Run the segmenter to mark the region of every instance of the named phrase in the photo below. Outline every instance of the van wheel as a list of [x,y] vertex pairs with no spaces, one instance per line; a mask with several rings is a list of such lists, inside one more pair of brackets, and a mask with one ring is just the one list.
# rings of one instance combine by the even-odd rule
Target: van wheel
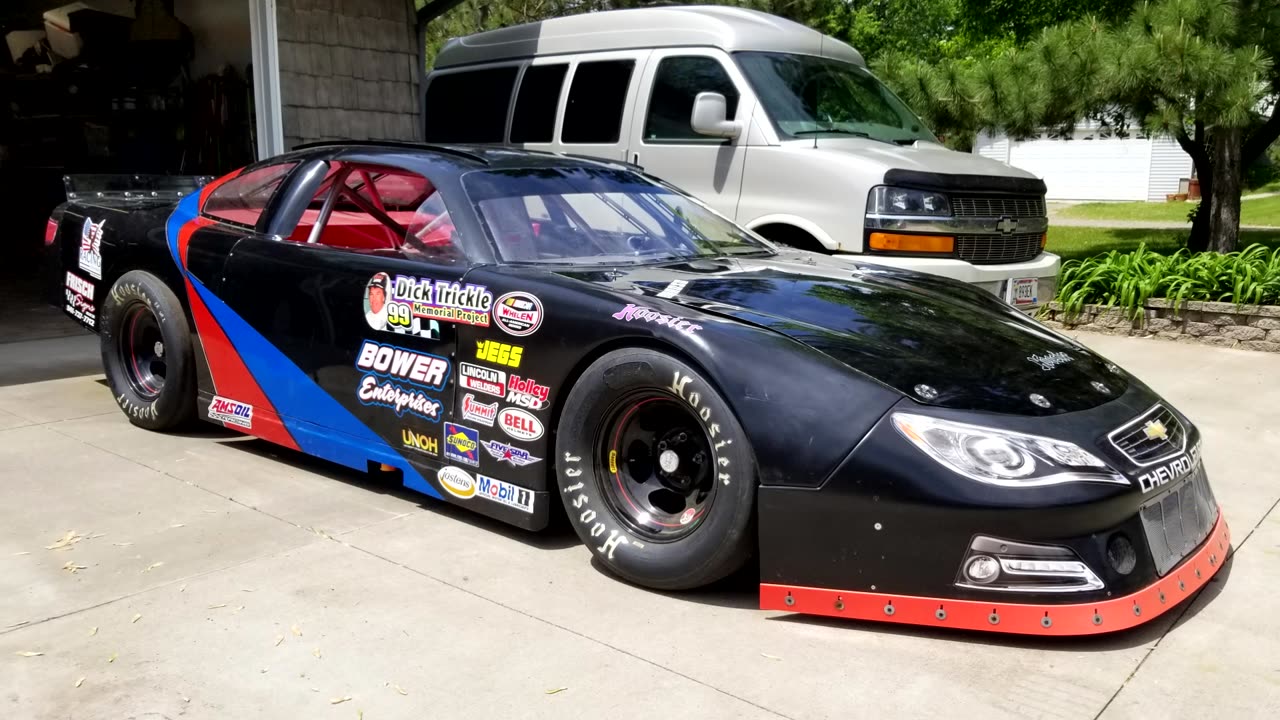
[[567,514],[580,538],[608,570],[636,584],[658,589],[687,589],[712,583],[740,568],[756,544],[753,523],[756,488],[755,462],[744,431],[719,393],[696,369],[668,355],[647,349],[624,349],[605,354],[584,372],[567,397],[557,429],[557,480]]
[[832,254],[827,248],[812,235],[805,231],[790,225],[778,224],[772,224],[755,228],[754,232],[764,237],[769,241],[797,249],[812,252],[824,254]]
[[100,312],[100,345],[107,380],[118,404],[134,425],[152,430],[167,430],[189,422],[194,418],[196,402],[194,362],[190,329],[180,301],[170,289],[154,275],[143,271],[130,271],[116,281],[109,292]]

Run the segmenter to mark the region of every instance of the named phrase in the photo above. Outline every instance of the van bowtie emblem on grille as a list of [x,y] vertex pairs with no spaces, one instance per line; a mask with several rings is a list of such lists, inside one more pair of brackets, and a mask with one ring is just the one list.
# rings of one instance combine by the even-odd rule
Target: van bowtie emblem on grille
[[995,228],[1002,233],[1007,235],[1016,231],[1018,227],[1018,220],[1006,216],[1001,218],[996,224]]
[[1167,440],[1168,436],[1166,426],[1158,420],[1146,422],[1143,429],[1146,437],[1151,440]]

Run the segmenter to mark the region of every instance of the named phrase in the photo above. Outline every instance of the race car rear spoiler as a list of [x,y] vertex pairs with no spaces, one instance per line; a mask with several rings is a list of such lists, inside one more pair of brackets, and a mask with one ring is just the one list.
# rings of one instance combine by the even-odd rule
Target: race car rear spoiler
[[114,174],[78,174],[63,176],[67,200],[124,199],[129,200],[177,199],[195,192],[212,180],[213,176],[203,175]]

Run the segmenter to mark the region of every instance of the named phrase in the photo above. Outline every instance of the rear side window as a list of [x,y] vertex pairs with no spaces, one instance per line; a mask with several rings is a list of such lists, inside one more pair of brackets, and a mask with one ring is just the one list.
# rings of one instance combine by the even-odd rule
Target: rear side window
[[598,144],[613,144],[619,141],[623,112],[635,61],[629,60],[611,60],[580,63],[575,72],[568,97],[561,137],[563,143]]
[[296,166],[295,161],[257,168],[227,181],[214,190],[206,200],[202,210],[205,214],[220,220],[251,228],[255,227],[268,203],[290,171]]
[[518,67],[508,66],[434,76],[427,89],[425,100],[424,136],[427,142],[453,142],[502,143],[508,110]]
[[525,70],[517,96],[513,117],[510,141],[514,143],[548,143],[553,141],[557,107],[567,68],[566,64],[531,66]]
[[695,96],[703,91],[721,93],[726,99],[728,119],[734,119],[739,98],[738,91],[720,62],[710,56],[667,57],[661,61],[655,75],[644,127],[645,141],[658,142],[701,141],[719,143],[723,140],[701,135],[693,131],[690,123]]

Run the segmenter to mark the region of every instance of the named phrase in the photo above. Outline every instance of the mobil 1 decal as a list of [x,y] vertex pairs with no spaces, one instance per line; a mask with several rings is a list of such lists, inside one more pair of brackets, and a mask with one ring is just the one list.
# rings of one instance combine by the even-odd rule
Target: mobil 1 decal
[[376,273],[366,285],[365,294],[366,320],[372,329],[415,335],[430,339],[440,339],[440,322],[486,327],[490,327],[490,315],[493,304],[493,296],[486,286],[411,276]]
[[360,379],[357,389],[357,397],[363,405],[389,408],[402,418],[407,413],[434,422],[439,422],[443,414],[442,402],[426,393],[442,391],[448,381],[450,366],[447,360],[433,355],[365,339],[357,355],[356,367],[365,373]]
[[543,321],[543,308],[539,299],[534,295],[523,292],[511,292],[499,297],[493,306],[492,317],[494,324],[507,333],[514,336],[527,336],[535,333]]

